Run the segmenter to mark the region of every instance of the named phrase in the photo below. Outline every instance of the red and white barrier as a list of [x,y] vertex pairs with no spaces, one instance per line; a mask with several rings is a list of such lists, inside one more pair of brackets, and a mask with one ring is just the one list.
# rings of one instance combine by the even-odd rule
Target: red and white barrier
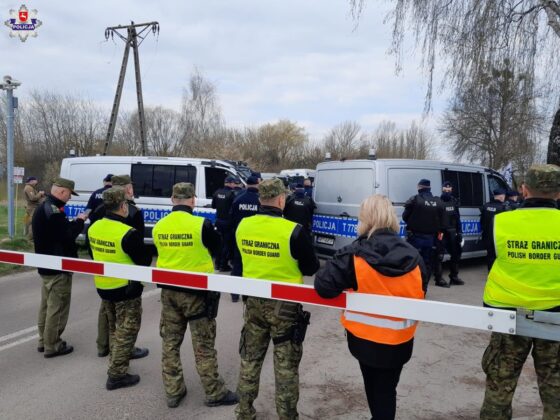
[[107,263],[39,254],[0,250],[0,262],[21,265],[95,275],[103,275],[148,283],[161,284],[238,294],[257,297],[290,301],[393,317],[512,334],[516,334],[516,312],[442,302],[347,292],[333,299],[325,299],[320,297],[311,286],[290,284],[286,283],[216,274],[205,274],[123,264]]

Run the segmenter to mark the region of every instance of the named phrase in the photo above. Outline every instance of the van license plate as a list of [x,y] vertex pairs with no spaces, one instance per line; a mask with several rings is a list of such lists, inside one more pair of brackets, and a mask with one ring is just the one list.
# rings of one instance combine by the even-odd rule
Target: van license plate
[[319,244],[323,244],[332,246],[333,244],[334,246],[335,239],[331,237],[319,236],[318,234],[316,237],[316,242]]

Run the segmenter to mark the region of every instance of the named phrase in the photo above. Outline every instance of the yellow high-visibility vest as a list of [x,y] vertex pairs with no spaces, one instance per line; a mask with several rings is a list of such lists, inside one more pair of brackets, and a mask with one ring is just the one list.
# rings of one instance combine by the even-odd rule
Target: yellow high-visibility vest
[[185,211],[173,211],[166,216],[158,221],[154,227],[152,233],[153,240],[158,252],[157,267],[197,272],[210,273],[214,273],[214,267],[211,255],[206,247],[202,244],[202,228],[205,219],[203,217],[195,216]]
[[540,310],[549,309],[560,305],[560,211],[553,208],[521,208],[513,211],[501,213],[495,216],[494,223],[494,240],[497,257],[489,274],[484,293],[484,303],[494,307],[518,307],[533,310]]
[[[94,223],[88,230],[88,235],[94,260],[97,261],[127,264],[135,264],[130,257],[122,248],[122,240],[126,233],[132,228],[124,223],[106,218],[104,218]],[[129,280],[112,277],[96,275],[94,278],[96,289],[108,290],[119,288],[128,285]]]
[[299,269],[298,262],[292,257],[290,247],[290,238],[297,224],[280,217],[276,217],[259,214],[242,219],[236,231],[236,242],[242,259],[243,277],[272,280],[299,284],[303,284],[303,275]]

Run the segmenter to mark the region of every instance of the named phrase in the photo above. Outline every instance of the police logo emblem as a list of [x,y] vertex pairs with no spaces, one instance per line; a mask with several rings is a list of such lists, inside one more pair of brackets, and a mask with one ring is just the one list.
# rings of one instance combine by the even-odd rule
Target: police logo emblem
[[19,37],[22,42],[24,42],[30,37],[38,37],[37,28],[42,25],[42,21],[36,18],[38,12],[35,8],[29,11],[25,5],[21,5],[19,10],[11,9],[9,12],[11,16],[10,19],[6,20],[4,25],[11,29],[9,35],[11,37]]

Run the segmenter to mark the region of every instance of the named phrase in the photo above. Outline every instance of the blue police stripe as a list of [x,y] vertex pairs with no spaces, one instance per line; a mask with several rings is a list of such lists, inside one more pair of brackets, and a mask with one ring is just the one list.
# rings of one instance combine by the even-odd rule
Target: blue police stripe
[[[312,229],[314,233],[353,238],[357,237],[357,229],[358,221],[356,218],[329,216],[317,214],[313,218],[313,224]],[[475,236],[479,235],[481,231],[480,226],[480,221],[476,219],[461,219],[461,221],[463,236]],[[402,238],[406,236],[406,224],[401,220],[399,234]]]
[[[171,206],[166,208],[161,208],[141,209],[144,217],[144,222],[148,224],[153,224],[171,212]],[[85,205],[70,204],[65,206],[65,211],[66,215],[70,218],[74,218],[80,213],[85,211]],[[214,209],[199,208],[195,208],[193,212],[194,215],[201,216],[206,218],[213,222],[214,222],[216,217]]]

